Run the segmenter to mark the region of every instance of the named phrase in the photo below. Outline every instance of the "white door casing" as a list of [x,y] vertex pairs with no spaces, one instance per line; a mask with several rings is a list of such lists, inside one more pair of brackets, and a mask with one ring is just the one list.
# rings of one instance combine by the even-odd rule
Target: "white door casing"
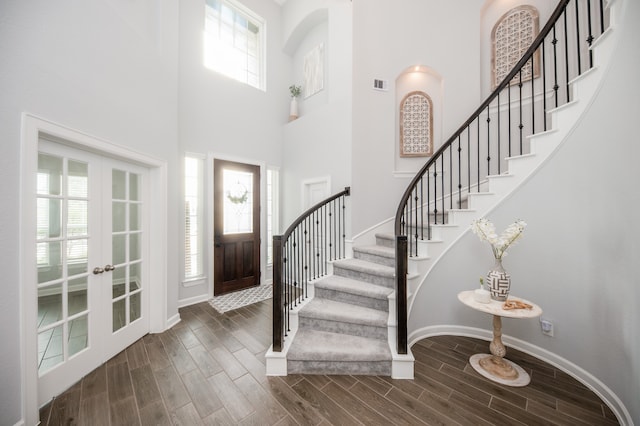
[[[143,167],[148,173],[147,185],[149,196],[146,209],[155,213],[149,216],[147,235],[151,238],[149,243],[147,256],[149,263],[157,266],[148,270],[146,282],[154,284],[148,286],[149,306],[147,331],[160,332],[179,321],[177,312],[168,319],[167,310],[167,282],[166,261],[167,239],[166,235],[167,223],[167,163],[149,156],[114,144],[25,113],[22,118],[22,139],[20,188],[23,195],[21,201],[21,217],[19,225],[21,238],[19,250],[20,258],[21,353],[22,399],[22,418],[26,424],[38,424],[38,368],[37,321],[38,303],[36,259],[36,176],[38,168],[38,152],[39,140],[43,138],[60,144],[74,147],[101,156],[120,160]],[[112,342],[113,346],[108,346],[104,356],[110,351],[117,353],[116,344]]]

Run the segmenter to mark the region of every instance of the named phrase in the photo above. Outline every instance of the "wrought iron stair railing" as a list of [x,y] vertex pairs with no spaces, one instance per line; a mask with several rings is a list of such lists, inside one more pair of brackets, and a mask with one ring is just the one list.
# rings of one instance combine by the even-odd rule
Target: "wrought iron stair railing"
[[604,32],[607,18],[603,0],[561,0],[546,23],[523,56],[489,96],[451,137],[445,141],[414,177],[401,198],[395,217],[397,301],[397,353],[407,354],[407,280],[408,258],[418,255],[418,241],[432,239],[432,226],[445,224],[446,209],[458,208],[469,193],[482,191],[490,175],[502,174],[506,166],[506,157],[527,154],[529,147],[527,136],[550,129],[549,114],[551,110],[571,101],[570,81],[593,66],[591,47],[595,39]]
[[344,258],[346,254],[346,197],[350,196],[350,188],[348,187],[342,191],[315,205],[306,211],[291,224],[284,234],[273,237],[273,335],[272,348],[273,352],[282,352],[285,339],[291,331],[290,311],[308,297],[308,282],[327,275],[329,262]]

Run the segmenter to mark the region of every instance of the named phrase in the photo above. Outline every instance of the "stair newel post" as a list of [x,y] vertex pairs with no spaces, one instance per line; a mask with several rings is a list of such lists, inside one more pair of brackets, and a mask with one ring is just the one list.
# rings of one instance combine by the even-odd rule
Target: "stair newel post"
[[397,350],[398,354],[408,354],[408,348],[407,315],[407,286],[408,256],[407,247],[408,243],[406,235],[396,235],[396,280],[397,284],[396,288],[397,328]]
[[285,304],[282,297],[282,237],[278,235],[273,237],[273,297],[272,305],[273,313],[272,317],[273,333],[272,343],[274,352],[281,352],[283,344],[283,332],[284,328],[283,319],[283,309],[285,309]]

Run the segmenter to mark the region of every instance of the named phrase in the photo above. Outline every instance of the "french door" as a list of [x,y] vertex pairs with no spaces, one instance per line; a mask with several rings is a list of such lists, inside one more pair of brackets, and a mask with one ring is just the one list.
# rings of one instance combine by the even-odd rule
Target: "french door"
[[214,164],[214,295],[219,295],[258,285],[260,284],[260,170],[259,166],[215,159]]
[[96,367],[141,337],[149,331],[149,308],[146,258],[148,254],[147,202],[148,169],[41,139],[39,143],[37,182],[37,273],[38,315],[37,328],[38,350],[38,404],[43,404],[66,389]]

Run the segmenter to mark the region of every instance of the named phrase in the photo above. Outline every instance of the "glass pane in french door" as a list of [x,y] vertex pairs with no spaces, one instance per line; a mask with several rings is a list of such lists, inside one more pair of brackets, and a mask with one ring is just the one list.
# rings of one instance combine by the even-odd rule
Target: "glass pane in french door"
[[75,160],[62,155],[40,152],[38,158],[37,187],[37,245],[36,249],[38,278],[37,286],[38,302],[38,370],[41,375],[88,348],[89,343],[88,332],[89,305],[88,298],[89,213],[88,200],[89,168],[87,162]]
[[126,170],[112,169],[112,231],[111,242],[113,269],[111,288],[112,331],[116,332],[140,319],[142,311],[142,292],[144,291],[142,271],[142,242],[144,237],[141,222],[142,202],[140,198],[142,180],[140,175]]

